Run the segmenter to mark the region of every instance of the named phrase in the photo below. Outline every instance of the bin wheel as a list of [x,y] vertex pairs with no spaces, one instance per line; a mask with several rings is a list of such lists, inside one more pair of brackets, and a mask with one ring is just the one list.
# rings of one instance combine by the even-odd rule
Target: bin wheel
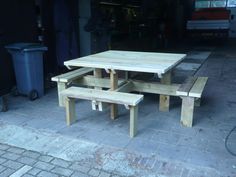
[[38,97],[38,92],[36,90],[32,90],[29,94],[28,96],[31,101],[33,101],[37,99]]
[[12,96],[16,97],[19,96],[19,92],[17,88],[18,87],[13,87],[11,91],[12,95]]

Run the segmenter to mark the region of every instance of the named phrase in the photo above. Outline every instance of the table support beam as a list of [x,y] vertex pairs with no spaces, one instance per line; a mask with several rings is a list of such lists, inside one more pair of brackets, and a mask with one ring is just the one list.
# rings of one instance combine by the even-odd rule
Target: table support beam
[[[164,112],[168,112],[169,110],[170,100],[170,96],[166,95],[160,95],[159,104],[159,110]],[[166,75],[165,73],[161,79],[161,84],[170,85],[171,83],[171,72],[167,72]]]
[[[118,73],[111,71],[110,74],[110,82],[111,80],[110,85],[111,83],[110,87],[111,92],[112,90],[116,90],[118,87]],[[118,109],[117,105],[113,104],[111,104],[111,119],[113,119],[113,120],[117,117],[118,113]]]

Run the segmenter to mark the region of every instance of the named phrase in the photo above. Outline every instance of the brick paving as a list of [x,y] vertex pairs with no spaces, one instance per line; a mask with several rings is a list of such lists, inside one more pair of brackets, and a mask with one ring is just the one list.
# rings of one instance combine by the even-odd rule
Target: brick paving
[[116,174],[109,173],[92,167],[88,167],[87,163],[84,167],[83,164],[76,162],[71,162],[36,152],[31,151],[16,147],[4,144],[0,144],[1,155],[0,156],[0,177],[58,177],[121,177],[120,175]]
[[[78,162],[76,161],[72,162],[68,161],[41,153],[36,152],[0,143],[0,148],[3,153],[0,156],[0,177],[117,177],[132,176],[124,174],[117,174],[117,170],[115,168],[113,172],[109,172],[102,170],[102,167],[95,167],[91,166],[86,162]],[[135,166],[145,173],[140,173],[134,176],[157,177],[195,177],[206,176],[206,171],[196,170],[196,168],[186,168],[182,165],[175,163],[169,163],[165,161],[158,160],[155,158],[150,158],[140,156],[136,157],[131,157],[132,166]],[[216,177],[218,176],[215,172],[207,173],[207,177]],[[126,168],[124,164],[121,168]]]

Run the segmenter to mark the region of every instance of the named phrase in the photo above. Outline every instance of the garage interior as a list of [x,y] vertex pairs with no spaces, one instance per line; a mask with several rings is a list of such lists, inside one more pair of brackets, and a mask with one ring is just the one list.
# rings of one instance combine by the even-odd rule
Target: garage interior
[[[137,176],[190,177],[211,176],[236,177],[236,171],[236,65],[236,0],[96,0],[49,0],[10,0],[2,2],[0,10],[0,98],[2,102],[0,114],[0,143],[7,144],[57,157],[65,160],[86,164],[95,169],[106,172],[113,176]],[[180,53],[187,54],[186,58],[173,70],[173,82],[182,83],[188,76],[201,76],[208,77],[208,82],[204,90],[200,107],[195,107],[193,127],[189,128],[180,125],[181,99],[176,97],[171,97],[170,112],[162,112],[158,110],[157,103],[158,97],[151,94],[145,94],[145,99],[140,105],[138,124],[138,133],[134,138],[130,138],[127,133],[129,129],[129,115],[124,106],[119,106],[119,117],[115,120],[108,119],[109,109],[103,112],[91,111],[91,102],[82,100],[76,101],[76,110],[78,117],[78,122],[70,126],[65,123],[65,109],[58,106],[58,101],[56,84],[51,81],[52,77],[69,71],[64,65],[64,61],[102,52],[108,50],[138,51],[147,52]],[[43,44],[49,50],[43,55],[44,69],[44,79],[45,95],[38,99],[31,101],[24,95],[17,96],[12,93],[17,86],[12,59],[4,46],[22,42]],[[155,75],[142,73],[133,77],[152,82],[159,82],[159,78]]]

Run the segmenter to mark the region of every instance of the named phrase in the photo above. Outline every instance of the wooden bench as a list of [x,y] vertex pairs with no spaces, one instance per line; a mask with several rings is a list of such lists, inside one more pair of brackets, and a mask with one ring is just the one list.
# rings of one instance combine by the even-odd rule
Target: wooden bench
[[58,94],[59,106],[64,107],[64,103],[63,99],[60,94],[61,92],[62,91],[66,89],[70,84],[83,76],[94,70],[95,69],[89,68],[82,68],[72,71],[68,72],[64,74],[62,74],[54,77],[53,76],[51,80],[57,82]]
[[127,93],[112,91],[97,90],[93,89],[77,87],[70,87],[60,92],[61,93],[65,99],[66,115],[66,119],[67,125],[71,125],[72,123],[76,121],[75,108],[75,99],[80,99],[91,100],[96,103],[101,102],[109,103],[114,104],[122,104],[126,106],[126,108],[130,108],[130,137],[134,137],[137,131],[137,127],[138,107],[138,103],[143,100],[144,95],[140,95]]
[[200,101],[202,94],[203,91],[208,79],[208,77],[190,77],[185,80],[185,81],[179,88],[176,92],[176,95],[181,97],[182,99],[181,118],[181,124],[188,127],[192,127],[193,123],[193,118],[194,106],[198,106],[200,105]]

